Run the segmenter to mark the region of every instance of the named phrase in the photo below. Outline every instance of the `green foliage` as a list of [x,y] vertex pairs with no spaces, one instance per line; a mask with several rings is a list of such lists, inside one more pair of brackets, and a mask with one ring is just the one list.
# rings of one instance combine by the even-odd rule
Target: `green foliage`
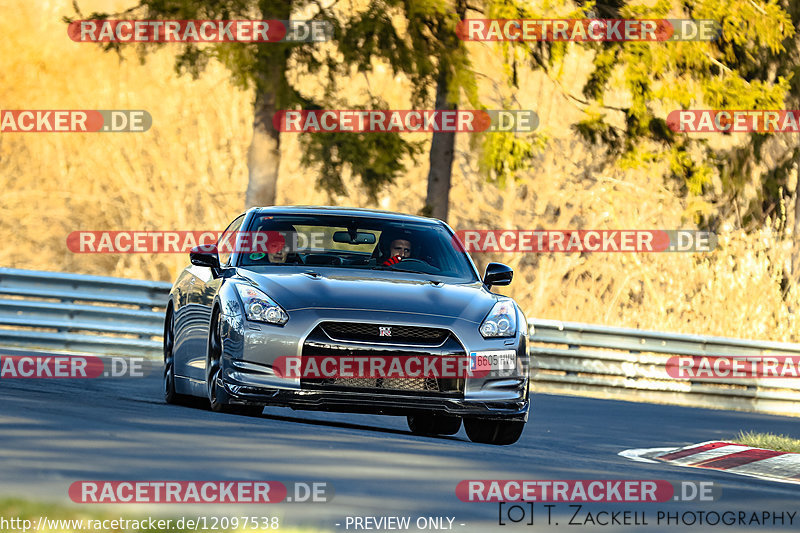
[[[376,61],[387,61],[395,73],[403,73],[408,77],[412,88],[411,104],[416,107],[431,105],[433,91],[441,69],[447,70],[449,77],[449,103],[456,104],[460,102],[462,90],[468,101],[477,105],[477,86],[465,46],[457,37],[455,29],[460,19],[456,13],[462,0],[372,0],[367,9],[344,24],[338,43],[345,67],[355,66],[358,71],[368,71],[372,69]],[[402,23],[402,30],[394,25]]]
[[[318,8],[311,20],[325,20],[332,24],[334,38],[343,58],[333,57],[330,49],[317,43],[243,43],[183,44],[175,62],[176,72],[199,78],[211,59],[216,59],[229,69],[232,82],[241,88],[254,88],[256,105],[268,103],[274,110],[294,108],[317,109],[343,104],[335,99],[351,76],[350,66],[355,63],[361,72],[371,69],[373,59],[389,61],[395,71],[410,74],[421,96],[430,85],[436,71],[430,56],[414,51],[407,38],[393,28],[390,13],[383,9],[389,5],[379,1],[370,4],[367,10],[340,21],[340,15],[312,0],[142,0],[140,4],[122,13],[94,13],[84,17],[76,4],[77,18],[104,19],[110,18],[147,19],[237,19],[260,18],[289,20],[293,12],[304,11],[312,4]],[[397,133],[375,134],[344,133],[304,134],[301,144],[304,148],[303,164],[319,166],[318,184],[331,193],[345,193],[341,177],[347,168],[360,179],[367,192],[374,198],[380,188],[391,182],[405,170],[405,163],[420,153],[420,145],[405,140]],[[327,78],[323,97],[317,100],[302,95],[286,78],[289,68],[299,72],[323,75]],[[149,52],[163,45],[158,43],[134,44],[107,43],[104,48],[122,53],[124,47],[135,47],[143,61]],[[344,108],[361,109],[365,107],[348,103]]]
[[669,168],[673,177],[681,178],[685,184],[689,192],[694,195],[699,195],[703,193],[704,186],[711,182],[712,172],[709,166],[697,162],[692,156],[686,144],[677,144],[672,146],[669,155]]
[[347,194],[342,179],[345,169],[350,169],[353,174],[359,176],[364,187],[372,200],[376,199],[377,194],[384,185],[391,182],[405,171],[405,158],[415,158],[422,150],[421,144],[405,142],[397,132],[379,134],[340,132],[306,134],[301,141],[304,146],[304,154],[301,162],[305,165],[318,165],[320,169],[318,183],[324,190],[341,195]]
[[[752,179],[763,143],[755,133],[750,143],[731,149],[711,149],[707,139],[701,136],[672,132],[666,127],[665,116],[671,109],[782,109],[800,101],[800,84],[796,81],[799,68],[794,28],[800,21],[797,6],[778,0],[660,0],[652,5],[617,0],[595,4],[594,10],[605,18],[673,18],[712,19],[722,26],[722,34],[716,41],[585,43],[579,45],[594,52],[593,69],[582,92],[589,101],[585,118],[574,127],[586,141],[608,147],[607,159],[629,168],[664,160],[668,163],[668,178],[676,179],[689,196],[717,194],[708,186],[716,175],[721,178],[726,201],[710,198],[724,207],[731,198],[744,194],[744,184]],[[759,213],[748,207],[749,215],[742,220],[762,220],[786,194],[785,184],[791,167],[786,158],[777,158],[764,176],[759,202],[752,204]],[[622,89],[627,96],[627,103],[622,109],[610,108],[604,113],[606,95]],[[614,126],[608,117],[613,113],[624,113],[624,128]],[[695,202],[696,212],[706,216],[709,202]]]
[[[284,76],[265,76],[265,66],[285,63],[294,50],[316,48],[318,43],[212,43],[204,44],[186,43],[179,45],[170,42],[171,47],[180,46],[182,51],[176,56],[175,69],[180,74],[187,74],[196,78],[201,75],[211,59],[217,59],[229,69],[233,82],[238,86],[244,88],[254,87],[257,93],[275,93],[280,97],[276,103],[279,108],[299,103],[299,98],[295,92],[288,89]],[[311,3],[307,0],[142,0],[134,6],[119,13],[97,12],[86,15],[82,14],[76,0],[73,4],[78,17],[65,17],[65,23],[78,19],[97,19],[102,20],[119,18],[143,20],[223,19],[221,20],[260,18],[263,12],[268,19],[288,20],[293,9],[302,9]],[[102,43],[103,49],[116,51],[123,58],[123,50],[134,49],[143,62],[148,53],[168,43]],[[318,20],[333,20],[329,13],[320,11],[314,18]]]
[[528,170],[532,158],[543,150],[547,140],[543,135],[532,134],[527,137],[522,137],[512,132],[493,132],[484,134],[485,138],[482,147],[479,163],[480,169],[488,175],[490,182],[497,183],[500,187],[504,187],[509,179],[514,179],[520,171]]
[[[424,145],[420,142],[411,142],[404,140],[398,132],[387,132],[378,134],[347,132],[302,133],[301,142],[303,149],[302,164],[307,166],[316,165],[321,169],[317,184],[330,193],[342,195],[347,193],[342,179],[345,169],[350,169],[353,175],[359,176],[364,187],[373,202],[384,184],[390,183],[405,171],[406,160],[412,160],[422,152]],[[373,109],[386,109],[386,103],[376,99],[368,106],[351,107],[358,110]]]
[[[479,137],[480,145],[479,168],[487,174],[488,180],[503,187],[509,179],[516,179],[519,173],[529,168],[532,159],[543,150],[547,142],[547,137],[542,134],[533,134],[522,136],[509,132],[485,133]],[[567,42],[541,42],[535,43],[500,42],[495,44],[503,61],[504,81],[513,89],[518,89],[518,79],[517,74],[519,66],[527,64],[534,68],[557,72],[567,49]],[[493,19],[530,19],[553,18],[557,12],[561,18],[583,18],[594,4],[590,2],[576,9],[564,0],[548,0],[541,2],[538,8],[531,3],[514,0],[486,0],[482,17]]]
[[592,144],[602,144],[608,147],[610,151],[608,155],[620,155],[623,145],[624,138],[617,129],[611,126],[606,122],[604,114],[596,113],[587,114],[586,118],[576,123],[573,128],[582,137],[588,142]]
[[[377,63],[387,63],[395,74],[405,74],[411,86],[410,103],[415,107],[431,107],[440,72],[446,74],[448,103],[482,109],[475,76],[466,45],[457,38],[454,28],[467,9],[480,9],[484,18],[675,18],[712,19],[720,23],[723,32],[717,41],[572,43],[554,42],[499,43],[495,45],[503,60],[504,82],[516,89],[520,65],[545,70],[556,80],[564,74],[561,63],[570,46],[580,46],[593,53],[592,71],[581,92],[588,101],[585,118],[575,125],[576,132],[589,142],[605,146],[608,160],[629,168],[667,161],[668,174],[688,195],[715,195],[709,185],[715,177],[721,178],[723,195],[742,195],[763,157],[764,141],[755,133],[749,143],[729,150],[712,149],[705,138],[669,131],[664,120],[668,110],[693,108],[766,109],[800,106],[800,53],[795,28],[800,22],[800,6],[789,0],[660,0],[646,3],[623,0],[605,0],[573,3],[566,0],[545,0],[535,3],[518,0],[478,0],[468,5],[465,0],[371,0],[359,9],[333,11],[333,4],[306,0],[144,0],[121,14],[95,13],[77,18],[196,19],[255,18],[264,12],[268,18],[288,19],[293,12],[309,12],[314,19],[329,21],[335,27],[333,47],[321,47],[316,43],[220,43],[204,45],[184,44],[174,66],[181,73],[199,77],[212,58],[227,66],[236,85],[254,88],[258,99],[271,101],[276,108],[331,107],[334,102],[355,109],[360,102],[340,102],[343,87],[354,72],[369,73]],[[341,173],[348,169],[360,177],[371,196],[403,171],[405,162],[422,152],[419,145],[407,142],[401,134],[308,134],[303,137],[304,162],[320,166],[320,184],[334,192],[342,192]],[[494,180],[501,184],[527,166],[545,137],[523,137],[507,134],[481,135],[480,167]],[[766,216],[787,193],[788,174],[793,172],[789,152],[771,159],[755,204],[748,202],[747,220]],[[324,96],[317,101],[301,95],[285,76],[289,68],[318,75],[324,80]],[[627,98],[623,108],[606,107],[606,95],[622,90]],[[142,58],[159,44],[125,45],[136,49]],[[104,49],[121,51],[120,43],[105,43]]]
[[[458,39],[455,30],[460,18],[457,12],[466,10],[462,0],[373,0],[366,9],[343,24],[337,48],[343,59],[338,68],[341,77],[350,71],[370,72],[378,62],[388,63],[395,74],[403,73],[411,85],[410,104],[416,108],[431,108],[440,104],[435,101],[436,88],[441,79],[447,86],[446,107],[455,108],[464,97],[475,108],[480,109],[476,80],[464,43]],[[375,169],[382,170],[388,183],[404,169],[399,158],[409,157],[413,161],[422,151],[422,144],[405,141],[404,136],[393,133],[351,135],[316,134],[303,139],[308,156],[303,161],[322,165],[322,182],[328,190],[342,192],[342,181],[338,174],[345,164],[361,176],[369,194],[374,197],[380,184],[374,177]],[[380,151],[364,158],[363,148]],[[346,108],[360,107],[345,102]],[[365,147],[359,149],[359,142]]]
[[[426,90],[430,87],[435,76],[436,66],[431,55],[419,53],[413,46],[410,35],[405,35],[392,23],[392,17],[402,14],[401,2],[385,2],[380,1],[371,3],[365,11],[353,17],[343,25],[338,45],[343,59],[342,64],[345,68],[353,65],[358,72],[371,72],[376,61],[387,61],[395,74],[404,73],[412,80],[412,105],[416,105],[424,100]],[[421,29],[408,29],[417,32]]]

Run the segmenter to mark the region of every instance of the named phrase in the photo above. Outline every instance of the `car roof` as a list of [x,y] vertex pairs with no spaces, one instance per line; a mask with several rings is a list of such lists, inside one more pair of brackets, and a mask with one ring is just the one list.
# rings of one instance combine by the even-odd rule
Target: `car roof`
[[412,221],[430,223],[442,223],[439,219],[430,218],[421,216],[372,209],[330,206],[271,206],[254,208],[258,213],[269,214],[305,214],[310,215],[321,214],[341,216],[349,216],[399,221]]

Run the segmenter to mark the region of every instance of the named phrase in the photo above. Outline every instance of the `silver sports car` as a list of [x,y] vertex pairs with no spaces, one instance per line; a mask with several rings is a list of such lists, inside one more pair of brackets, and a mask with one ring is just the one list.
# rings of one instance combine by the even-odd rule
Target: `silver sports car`
[[511,444],[518,440],[529,415],[527,321],[518,305],[510,298],[491,292],[491,286],[510,284],[514,272],[500,263],[489,263],[482,278],[450,227],[438,220],[371,210],[318,207],[254,207],[235,219],[214,245],[196,247],[190,254],[191,264],[180,273],[170,293],[164,329],[165,397],[168,403],[209,402],[212,410],[257,415],[268,405],[294,408],[407,416],[409,430],[418,435],[451,435],[458,432],[463,421],[467,436],[476,443]]

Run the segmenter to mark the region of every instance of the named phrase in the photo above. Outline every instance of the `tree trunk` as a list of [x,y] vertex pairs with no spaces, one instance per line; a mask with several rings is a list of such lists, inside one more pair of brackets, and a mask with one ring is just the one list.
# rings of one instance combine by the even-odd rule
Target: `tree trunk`
[[[429,170],[427,188],[426,203],[422,211],[422,215],[434,217],[447,222],[449,207],[449,196],[451,185],[452,169],[455,147],[455,131],[449,132],[434,132],[429,155]],[[452,76],[444,57],[440,56],[439,61],[435,105],[435,110],[456,110],[458,106],[447,101]],[[453,32],[449,31],[444,24],[441,24],[438,39],[450,49],[458,48],[463,45]],[[467,5],[465,0],[456,0],[456,11],[459,20],[463,20],[466,15]]]
[[275,204],[280,157],[280,135],[274,126],[272,121],[275,111],[275,94],[261,94],[256,100],[253,127],[253,137],[248,153],[248,164],[249,178],[246,196],[246,208],[254,206],[267,206]]
[[[273,126],[273,119],[278,107],[278,94],[284,94],[288,86],[286,73],[289,50],[283,43],[257,44],[256,57],[257,72],[255,73],[256,87],[256,95],[254,107],[253,134],[252,141],[248,151],[248,167],[249,177],[245,200],[246,208],[254,206],[266,206],[275,205],[280,161],[280,132]],[[259,9],[263,18],[290,20],[293,4],[292,0],[259,0]]]
[[[455,140],[455,131],[434,132],[429,155],[429,168],[426,203],[423,214],[446,221],[448,216],[449,201]],[[440,67],[437,83],[435,110],[452,110],[457,109],[456,105],[447,103],[447,97],[449,86],[449,74],[446,68]]]

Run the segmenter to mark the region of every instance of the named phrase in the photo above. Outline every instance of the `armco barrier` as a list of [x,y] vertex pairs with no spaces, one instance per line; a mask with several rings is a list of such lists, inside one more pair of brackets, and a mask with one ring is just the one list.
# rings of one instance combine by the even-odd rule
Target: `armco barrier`
[[564,393],[625,400],[675,404],[688,406],[730,409],[795,416],[800,416],[800,379],[789,378],[689,380],[673,378],[667,374],[666,361],[675,355],[722,356],[748,356],[771,355],[800,356],[800,344],[681,334],[535,319],[530,321],[530,352],[533,358],[533,389],[537,392]]
[[0,268],[0,345],[110,354],[158,356],[161,352],[161,337],[163,333],[163,315],[170,287],[169,283],[63,273]]
[[[533,357],[533,388],[535,392],[571,394],[702,407],[731,409],[800,416],[800,379],[720,380],[678,380],[667,375],[666,362],[673,355],[739,356],[772,355],[800,355],[800,344],[795,344],[659,332],[533,319],[530,323],[530,352]],[[164,308],[170,287],[169,283],[61,273],[0,268],[0,345],[109,354],[160,356]]]

